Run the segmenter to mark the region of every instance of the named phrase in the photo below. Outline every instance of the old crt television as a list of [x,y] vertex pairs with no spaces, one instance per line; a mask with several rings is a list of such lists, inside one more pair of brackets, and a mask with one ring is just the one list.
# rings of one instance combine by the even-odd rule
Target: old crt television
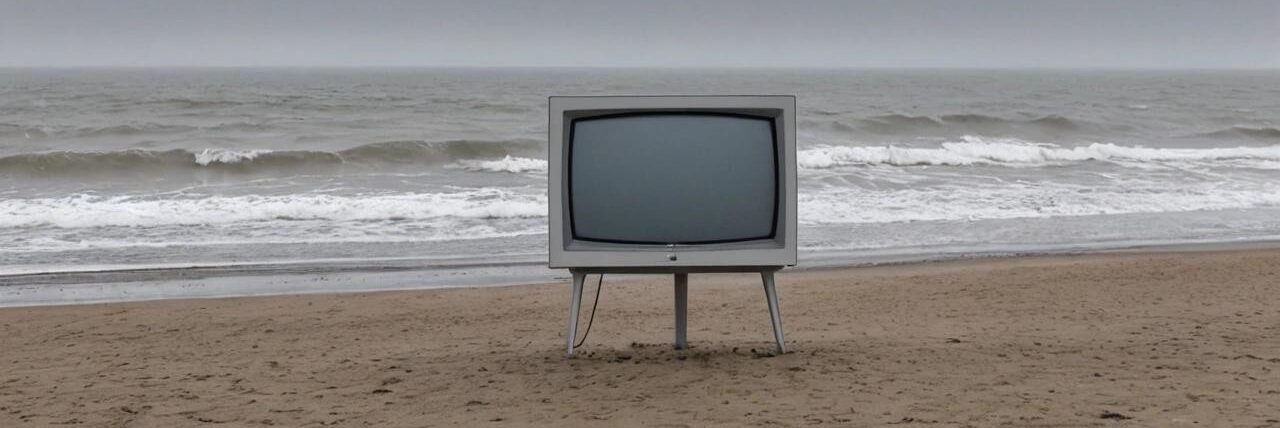
[[797,194],[795,96],[613,96],[559,97],[549,97],[549,267],[598,271],[689,272],[792,266],[797,262]]

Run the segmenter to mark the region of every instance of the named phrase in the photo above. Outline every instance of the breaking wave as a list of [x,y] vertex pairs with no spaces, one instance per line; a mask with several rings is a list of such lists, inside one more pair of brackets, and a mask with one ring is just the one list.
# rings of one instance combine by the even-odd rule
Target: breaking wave
[[533,172],[546,172],[548,164],[546,160],[542,159],[519,157],[513,157],[508,155],[503,158],[495,160],[469,160],[461,162],[461,166],[465,169],[475,171],[516,173]]
[[857,165],[885,165],[904,166],[927,165],[950,165],[955,166],[980,164],[1012,166],[1036,166],[1085,161],[1124,161],[1140,163],[1145,162],[1247,160],[1272,161],[1280,160],[1280,146],[1216,148],[1152,148],[1137,146],[1125,146],[1107,143],[1094,143],[1086,146],[1070,147],[1032,143],[1015,139],[986,139],[966,135],[958,142],[947,142],[936,148],[921,148],[889,146],[822,146],[801,150],[798,154],[798,162],[801,168],[818,169]]
[[539,218],[547,216],[546,197],[543,193],[518,193],[507,189],[483,188],[449,193],[421,193],[343,196],[322,194],[225,196],[193,198],[154,198],[127,196],[106,197],[93,195],[80,195],[57,198],[9,199],[0,200],[0,227],[34,227],[79,228],[112,226],[149,227],[182,225],[213,225],[261,222],[330,221],[393,222],[432,221],[440,218],[495,219]]
[[164,170],[212,169],[245,172],[268,172],[274,169],[289,169],[333,166],[380,167],[400,165],[437,165],[467,160],[503,158],[515,155],[541,153],[541,146],[535,141],[493,141],[455,140],[439,142],[398,141],[369,144],[338,151],[205,149],[197,151],[177,150],[159,151],[134,149],[109,152],[51,152],[18,154],[0,158],[0,174],[24,174],[48,176],[119,172],[137,173]]

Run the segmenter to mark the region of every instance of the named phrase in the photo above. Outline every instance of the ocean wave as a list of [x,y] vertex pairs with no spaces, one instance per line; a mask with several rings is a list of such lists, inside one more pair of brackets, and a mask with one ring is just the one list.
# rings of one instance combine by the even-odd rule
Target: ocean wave
[[959,166],[980,164],[1014,166],[1034,166],[1086,161],[1131,161],[1140,162],[1183,161],[1211,161],[1237,159],[1280,160],[1280,146],[1184,149],[1125,146],[1108,143],[1094,143],[1086,146],[1066,147],[1029,142],[1015,139],[989,139],[967,135],[958,142],[947,142],[936,148],[918,148],[890,146],[822,146],[801,150],[797,155],[800,168],[820,169],[844,166],[881,164],[899,166],[932,165],[946,165]]
[[[465,241],[500,238],[510,238],[546,233],[545,224],[540,223],[532,225],[517,225],[507,228],[499,228],[483,224],[442,224],[432,230],[385,227],[377,233],[366,233],[362,230],[353,233],[331,230],[326,233],[318,233],[314,230],[292,230],[293,234],[263,234],[241,233],[246,236],[229,237],[225,234],[197,237],[190,234],[176,234],[155,236],[144,239],[137,237],[115,239],[105,238],[68,240],[44,237],[20,242],[5,242],[0,239],[0,253],[20,254],[99,250],[113,250],[147,248],[163,249],[167,248],[263,245],[374,244],[421,243],[428,242]],[[4,270],[0,270],[0,275],[6,274]]]
[[45,126],[34,126],[6,123],[0,123],[0,136],[17,136],[27,138],[81,138],[140,137],[177,134],[198,131],[218,133],[227,132],[260,132],[274,129],[270,122],[253,122],[239,121],[222,123],[206,126],[195,126],[154,123],[135,123],[93,127]]
[[939,121],[943,123],[965,123],[988,124],[1000,124],[1009,123],[1013,121],[998,117],[980,114],[968,113],[961,113],[959,114],[947,114],[939,116]]
[[499,219],[542,218],[547,214],[545,193],[521,193],[501,188],[483,188],[449,193],[417,193],[344,196],[321,194],[310,194],[267,196],[223,196],[184,198],[156,198],[125,196],[106,197],[91,195],[80,195],[57,198],[15,198],[0,200],[0,227],[32,227],[79,228],[115,226],[140,227],[310,221],[410,222],[446,218],[458,218],[488,220]]
[[256,150],[240,151],[216,149],[206,149],[194,154],[196,164],[203,166],[207,166],[212,163],[232,164],[244,161],[251,161],[264,154],[271,153],[269,150]]
[[524,105],[486,102],[476,102],[469,107],[470,109],[474,110],[493,111],[491,112],[518,114],[528,113],[534,111],[531,106]]
[[962,113],[934,116],[918,116],[898,114],[881,115],[855,120],[856,128],[878,134],[907,134],[938,130],[968,130],[991,131],[1031,128],[1046,131],[1062,132],[1078,130],[1083,126],[1083,122],[1060,115],[1049,115],[1027,119],[1014,119],[974,113]]
[[19,137],[28,139],[53,137],[60,138],[128,137],[134,137],[146,134],[172,134],[192,131],[198,129],[190,126],[149,123],[126,124],[94,127],[46,126],[48,125],[33,126],[10,123],[0,123],[0,136],[11,137]]
[[212,132],[261,132],[271,130],[275,127],[269,121],[257,122],[251,122],[239,121],[237,122],[225,122],[210,126],[205,126],[200,128],[201,131]]
[[70,137],[91,137],[114,136],[131,136],[145,134],[166,134],[187,132],[195,130],[195,127],[180,125],[172,125],[149,123],[135,124],[116,125],[101,127],[86,127],[77,129],[71,133]]
[[501,159],[506,156],[530,155],[543,152],[541,146],[532,140],[505,141],[453,140],[438,142],[410,141],[397,141],[369,144],[338,151],[285,150],[279,151],[258,149],[240,150],[211,148],[197,151],[179,149],[162,151],[132,149],[108,152],[49,152],[18,154],[0,158],[0,174],[24,174],[45,176],[153,172],[169,170],[213,169],[243,172],[265,172],[310,167],[341,166],[363,166],[373,168],[400,165],[438,165],[465,160],[488,159]]
[[222,99],[204,99],[177,97],[171,97],[146,100],[141,103],[146,104],[162,105],[182,109],[197,109],[228,108],[243,105],[249,103],[245,101],[237,101]]
[[1081,126],[1075,121],[1060,115],[1049,115],[1034,119],[1027,122],[1033,124],[1045,127],[1063,130],[1073,130],[1078,128]]
[[1200,135],[1205,137],[1222,138],[1234,138],[1245,137],[1261,139],[1280,139],[1280,128],[1268,127],[1255,127],[1236,126],[1225,129],[1206,133]]
[[542,159],[519,157],[513,157],[508,155],[501,159],[491,160],[474,160],[462,161],[461,166],[465,169],[475,171],[516,173],[533,172],[546,172],[548,164],[546,160]]

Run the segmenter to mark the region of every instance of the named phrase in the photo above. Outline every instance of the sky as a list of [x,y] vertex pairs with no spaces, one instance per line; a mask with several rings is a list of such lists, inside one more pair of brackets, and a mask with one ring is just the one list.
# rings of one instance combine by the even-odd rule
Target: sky
[[936,0],[829,1],[825,0],[593,0],[453,1],[119,0],[0,0],[0,67],[131,66],[479,66],[676,67],[1109,68],[1280,68],[1280,0],[1194,1],[1164,0]]

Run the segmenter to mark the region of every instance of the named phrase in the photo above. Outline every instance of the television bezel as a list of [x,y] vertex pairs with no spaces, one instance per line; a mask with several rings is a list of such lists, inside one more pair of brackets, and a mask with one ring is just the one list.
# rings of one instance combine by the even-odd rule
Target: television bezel
[[[548,197],[549,267],[554,268],[640,268],[646,271],[734,270],[755,266],[794,266],[797,256],[795,105],[795,97],[787,95],[736,95],[732,96],[553,96],[548,99]],[[713,114],[772,119],[776,157],[774,171],[776,175],[774,233],[770,238],[741,241],[681,244],[675,245],[611,242],[577,239],[573,236],[569,188],[570,143],[572,124],[576,120],[635,114]]]

